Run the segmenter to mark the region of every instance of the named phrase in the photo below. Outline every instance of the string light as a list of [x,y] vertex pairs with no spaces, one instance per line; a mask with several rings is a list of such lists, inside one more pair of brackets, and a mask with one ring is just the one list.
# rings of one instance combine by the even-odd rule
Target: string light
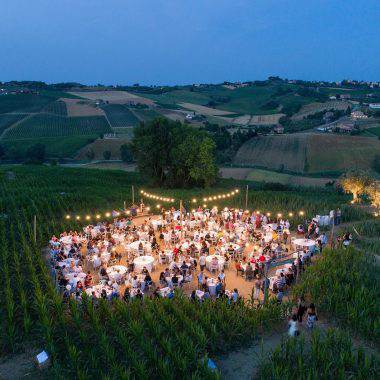
[[79,215],[75,217],[77,218],[75,219],[80,220],[80,216]]
[[300,211],[299,214],[301,216],[303,216],[304,215],[304,211]]
[[66,219],[70,219],[72,217],[70,215],[66,215]]
[[192,200],[193,203],[196,203],[197,201],[196,197],[195,199],[194,197]]
[[293,217],[293,213],[291,212],[289,212],[289,217]]
[[149,193],[148,193],[143,190],[141,190],[140,193],[144,196],[148,198],[149,198],[162,201],[165,202],[173,202],[176,200],[173,198],[165,197]]
[[86,220],[90,220],[92,218],[88,215],[86,215]]
[[[239,193],[239,189],[236,189],[232,191],[227,193],[221,194],[217,194],[203,197],[203,202],[219,200],[229,198]],[[193,198],[193,203],[195,203],[194,200]]]

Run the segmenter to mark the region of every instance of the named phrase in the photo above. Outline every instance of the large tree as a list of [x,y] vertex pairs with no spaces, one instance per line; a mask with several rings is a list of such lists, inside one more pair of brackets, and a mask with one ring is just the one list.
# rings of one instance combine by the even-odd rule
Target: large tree
[[190,126],[185,125],[178,122],[173,122],[166,119],[159,118],[154,120],[135,129],[135,133],[132,145],[135,157],[137,161],[140,172],[144,175],[151,178],[155,183],[160,185],[164,184],[170,186],[209,186],[214,183],[217,175],[217,168],[215,162],[215,144],[205,131],[200,131]]

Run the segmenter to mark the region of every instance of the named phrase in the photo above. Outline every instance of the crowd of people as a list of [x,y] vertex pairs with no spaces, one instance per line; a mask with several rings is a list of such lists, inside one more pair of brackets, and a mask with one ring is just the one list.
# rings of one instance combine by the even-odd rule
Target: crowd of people
[[[112,222],[107,221],[87,226],[80,232],[71,231],[62,233],[59,237],[53,236],[50,241],[50,250],[52,266],[52,273],[65,297],[72,297],[80,301],[84,292],[93,299],[102,298],[108,299],[119,298],[126,300],[133,298],[156,297],[173,297],[175,288],[182,288],[190,295],[191,299],[202,301],[210,298],[225,298],[234,303],[241,297],[234,283],[227,284],[226,273],[236,271],[236,275],[253,282],[252,286],[254,298],[259,300],[268,288],[275,294],[280,303],[286,287],[291,285],[298,273],[308,261],[316,248],[321,250],[326,241],[324,233],[320,234],[318,225],[313,219],[305,230],[302,237],[316,239],[313,247],[293,247],[289,220],[278,218],[272,221],[267,215],[256,212],[248,213],[238,209],[224,209],[220,212],[215,208],[205,210],[200,208],[190,213],[185,213],[181,221],[180,212],[173,208],[163,214],[161,218],[147,217],[141,224],[133,223],[131,217],[115,217]],[[290,257],[293,261],[276,272],[274,276],[268,277],[269,269],[276,263],[280,263],[282,259]],[[227,285],[233,286],[230,290]]]

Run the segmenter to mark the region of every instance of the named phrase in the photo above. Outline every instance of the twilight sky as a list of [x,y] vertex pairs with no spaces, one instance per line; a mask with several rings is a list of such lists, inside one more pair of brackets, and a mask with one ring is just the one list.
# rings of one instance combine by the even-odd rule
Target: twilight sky
[[50,82],[75,81],[90,84],[102,83],[107,84],[184,84],[263,79],[271,75],[278,75],[284,78],[315,80],[340,80],[346,78],[380,81],[380,0],[119,0],[0,0],[0,81],[15,80],[39,80]]

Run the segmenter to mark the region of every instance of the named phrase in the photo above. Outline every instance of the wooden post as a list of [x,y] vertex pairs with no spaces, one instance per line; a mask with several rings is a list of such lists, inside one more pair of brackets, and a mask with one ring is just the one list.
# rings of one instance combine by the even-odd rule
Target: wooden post
[[37,233],[37,229],[36,222],[37,224],[36,215],[34,215],[33,222],[33,227],[34,241],[36,244]]
[[248,208],[248,190],[249,188],[247,184],[246,189],[246,193],[245,206],[246,211]]
[[126,201],[123,202],[124,212],[126,211]]
[[183,237],[183,207],[182,200],[180,200],[180,217],[181,233],[181,241]]
[[131,188],[132,192],[132,204],[133,206],[135,202],[134,191],[134,187],[132,184],[132,190]]

